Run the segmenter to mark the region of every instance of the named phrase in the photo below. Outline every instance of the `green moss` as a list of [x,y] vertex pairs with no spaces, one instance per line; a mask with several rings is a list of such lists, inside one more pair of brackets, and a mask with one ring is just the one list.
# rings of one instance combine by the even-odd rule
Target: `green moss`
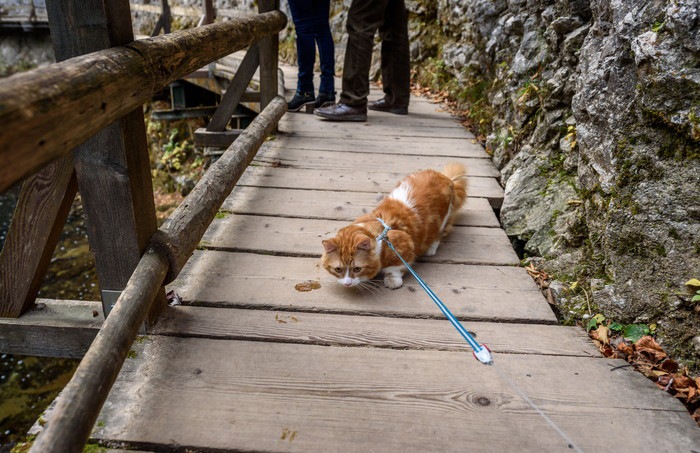
[[104,447],[103,447],[96,443],[89,443],[84,446],[83,453],[102,453],[107,451],[108,450]]
[[127,355],[127,358],[132,359],[136,358],[138,355],[138,353],[134,350],[130,350]]

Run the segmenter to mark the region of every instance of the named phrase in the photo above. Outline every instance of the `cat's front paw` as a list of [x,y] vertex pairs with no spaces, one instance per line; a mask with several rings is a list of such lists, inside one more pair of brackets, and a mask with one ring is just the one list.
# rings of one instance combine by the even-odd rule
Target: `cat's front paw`
[[385,275],[384,280],[384,286],[390,289],[396,289],[402,286],[403,282],[402,278],[401,276],[391,275]]

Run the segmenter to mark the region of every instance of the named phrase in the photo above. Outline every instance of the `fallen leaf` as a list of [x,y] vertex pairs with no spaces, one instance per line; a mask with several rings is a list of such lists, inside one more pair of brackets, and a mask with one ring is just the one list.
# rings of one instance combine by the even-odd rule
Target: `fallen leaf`
[[648,336],[644,336],[638,340],[635,344],[635,350],[640,353],[645,354],[648,358],[660,361],[668,357],[661,347],[652,337]]
[[645,335],[650,334],[648,326],[641,324],[632,324],[624,326],[622,333],[624,337],[629,340],[635,343],[641,339]]
[[602,342],[603,344],[608,345],[610,344],[609,331],[609,330],[606,326],[600,325],[595,332],[595,334],[598,340]]
[[660,365],[661,369],[670,373],[674,373],[678,371],[679,367],[678,363],[673,360],[669,358],[669,359],[664,360]]
[[700,288],[700,280],[696,279],[691,279],[685,283],[685,285],[696,289]]
[[634,353],[634,349],[632,345],[624,341],[622,341],[617,345],[617,349],[625,354],[626,354],[630,355]]

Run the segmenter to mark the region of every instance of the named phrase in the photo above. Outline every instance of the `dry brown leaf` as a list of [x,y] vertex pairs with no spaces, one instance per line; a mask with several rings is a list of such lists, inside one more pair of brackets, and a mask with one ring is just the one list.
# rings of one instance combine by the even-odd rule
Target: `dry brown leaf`
[[602,325],[598,327],[598,328],[595,332],[597,339],[601,342],[606,345],[610,344],[609,332],[610,333],[609,329],[605,326]]
[[678,371],[679,367],[678,363],[671,359],[667,359],[660,364],[661,369],[670,373],[674,373]]
[[651,336],[645,336],[639,339],[635,345],[635,350],[639,353],[644,355],[648,359],[653,362],[659,362],[667,358],[666,354],[660,346]]
[[628,355],[632,355],[634,353],[634,349],[632,345],[624,341],[622,342],[621,342],[617,345],[617,349],[623,353]]
[[691,378],[687,376],[676,374],[674,377],[674,382],[673,387],[679,390],[686,389],[691,387],[695,388],[695,381]]

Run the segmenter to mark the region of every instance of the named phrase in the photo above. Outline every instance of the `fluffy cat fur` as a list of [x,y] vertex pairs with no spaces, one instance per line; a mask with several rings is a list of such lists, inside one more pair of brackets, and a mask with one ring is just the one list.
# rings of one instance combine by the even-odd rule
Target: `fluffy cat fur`
[[366,285],[383,270],[385,287],[393,289],[402,287],[405,268],[394,252],[385,243],[375,240],[384,230],[377,218],[381,218],[391,229],[388,233],[388,239],[407,262],[411,264],[422,255],[432,256],[436,253],[441,239],[451,231],[455,215],[466,199],[466,173],[463,165],[456,163],[446,165],[441,173],[434,170],[423,170],[405,177],[387,197],[370,213],[357,218],[352,224],[339,230],[334,238],[321,241],[324,249],[321,261],[324,268],[342,284],[349,287]]

